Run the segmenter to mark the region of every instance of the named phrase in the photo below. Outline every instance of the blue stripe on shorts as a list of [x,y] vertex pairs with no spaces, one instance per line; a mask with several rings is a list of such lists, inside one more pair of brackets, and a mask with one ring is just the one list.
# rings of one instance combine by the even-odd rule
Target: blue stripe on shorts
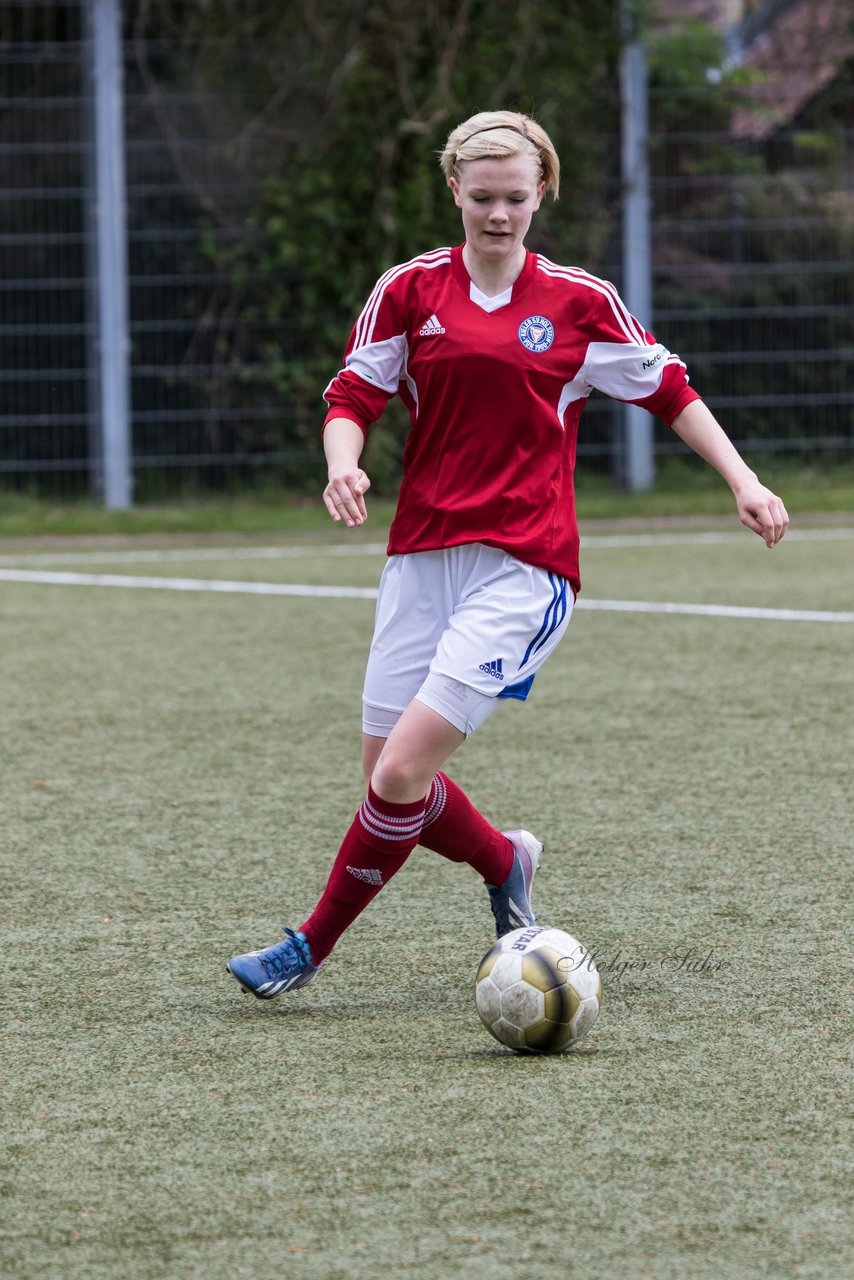
[[549,572],[548,576],[552,591],[552,598],[547,607],[539,630],[529,644],[520,666],[521,671],[532,655],[538,651],[561,624],[566,615],[567,608],[566,593],[566,581]]

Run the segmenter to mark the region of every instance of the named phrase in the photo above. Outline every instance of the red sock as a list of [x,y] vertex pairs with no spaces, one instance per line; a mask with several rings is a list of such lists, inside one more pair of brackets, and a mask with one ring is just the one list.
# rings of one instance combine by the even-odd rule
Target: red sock
[[449,860],[468,863],[479,873],[488,884],[501,885],[507,878],[513,866],[514,851],[510,841],[477,811],[464,793],[450,778],[439,771],[434,779],[428,796],[423,828],[418,842]]
[[345,837],[335,861],[326,887],[315,909],[301,928],[309,943],[313,963],[318,964],[329,954],[340,937],[403,864],[418,841],[425,813],[425,800],[404,804],[393,804],[379,797],[369,785],[368,794]]

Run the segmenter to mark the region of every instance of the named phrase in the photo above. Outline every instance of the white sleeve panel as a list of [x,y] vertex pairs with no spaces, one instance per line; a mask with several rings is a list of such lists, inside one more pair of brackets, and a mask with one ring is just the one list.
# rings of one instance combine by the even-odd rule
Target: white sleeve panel
[[635,343],[593,342],[589,344],[581,375],[585,381],[611,397],[625,401],[641,400],[655,393],[660,387],[664,368],[670,354],[667,348],[658,343],[651,345]]
[[404,376],[406,357],[408,348],[406,334],[402,333],[387,339],[358,347],[346,358],[345,367],[365,380],[390,394],[397,392],[399,382]]

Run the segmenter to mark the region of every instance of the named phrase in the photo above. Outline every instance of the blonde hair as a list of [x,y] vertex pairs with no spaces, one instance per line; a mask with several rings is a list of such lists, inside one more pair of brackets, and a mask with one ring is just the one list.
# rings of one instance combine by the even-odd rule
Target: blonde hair
[[529,117],[512,111],[501,110],[477,113],[452,130],[440,155],[440,164],[447,181],[460,177],[460,165],[468,161],[489,158],[500,159],[515,156],[528,156],[536,162],[546,191],[558,199],[560,164],[554,145],[545,130]]

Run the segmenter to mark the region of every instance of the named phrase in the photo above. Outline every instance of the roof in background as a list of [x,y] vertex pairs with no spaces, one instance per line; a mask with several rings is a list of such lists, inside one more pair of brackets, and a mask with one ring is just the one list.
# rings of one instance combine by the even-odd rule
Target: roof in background
[[812,99],[831,83],[854,52],[854,19],[850,0],[760,0],[752,5],[745,0],[659,0],[660,21],[666,26],[678,19],[692,17],[720,30],[726,38],[729,66],[746,66],[762,74],[759,82],[745,91],[756,105],[736,111],[731,124],[735,136],[763,139],[797,116]]

